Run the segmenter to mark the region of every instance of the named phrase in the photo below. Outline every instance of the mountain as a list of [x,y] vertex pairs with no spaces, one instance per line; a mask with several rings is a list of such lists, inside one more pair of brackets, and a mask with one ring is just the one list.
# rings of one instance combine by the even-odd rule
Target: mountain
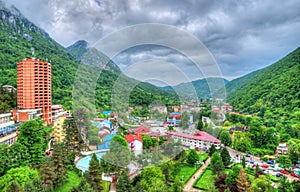
[[66,48],[67,52],[69,53],[79,61],[82,61],[84,58],[85,54],[92,52],[101,60],[104,61],[108,60],[109,61],[106,65],[102,64],[101,67],[105,70],[107,70],[116,73],[120,73],[121,71],[117,64],[116,64],[106,56],[96,49],[94,48],[89,48],[88,46],[88,42],[87,42],[84,40],[79,40],[72,45]]
[[199,98],[210,98],[211,96],[211,91],[209,86],[208,85],[208,81],[212,89],[213,92],[222,88],[221,86],[228,83],[228,80],[221,78],[207,78],[205,79],[201,79],[187,83],[183,83],[173,86],[169,86],[161,87],[161,89],[166,90],[174,90],[181,94],[186,96],[187,97],[193,97],[195,94],[195,90],[198,97]]
[[294,113],[298,113],[300,105],[300,48],[298,48],[275,63],[263,69],[256,71],[245,76],[232,81],[225,86],[229,90],[229,94],[227,98],[228,102],[234,106],[235,110],[250,113],[259,113],[259,115],[263,117],[270,114],[274,118],[281,118],[285,119],[294,115]]
[[[12,85],[16,87],[16,63],[21,60],[27,57],[32,57],[32,48],[34,48],[34,57],[48,61],[52,64],[52,79],[53,103],[60,103],[65,107],[70,109],[72,105],[72,90],[77,69],[80,64],[80,50],[89,49],[82,41],[66,49],[55,41],[43,30],[38,27],[27,19],[14,7],[7,8],[0,2],[0,69],[0,86],[7,84]],[[161,100],[167,104],[174,104],[179,100],[174,93],[167,91],[163,91],[153,85],[142,83],[128,77],[124,77],[124,83],[128,85],[134,83],[135,87],[131,92],[130,105],[147,105],[156,100]],[[96,108],[109,109],[111,105],[111,97],[114,84],[121,74],[115,64],[111,64],[115,69],[110,68],[103,71],[97,82],[95,100]],[[100,54],[94,50],[89,50],[93,53]],[[133,95],[139,95],[135,99]]]

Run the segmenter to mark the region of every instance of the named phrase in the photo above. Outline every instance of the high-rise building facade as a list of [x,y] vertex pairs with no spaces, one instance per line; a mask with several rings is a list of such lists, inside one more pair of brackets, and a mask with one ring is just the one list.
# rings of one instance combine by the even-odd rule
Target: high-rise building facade
[[17,109],[13,111],[13,116],[14,120],[21,122],[36,118],[40,116],[49,126],[52,122],[52,108],[51,110],[52,102],[51,79],[51,64],[42,60],[34,58],[27,58],[17,63]]

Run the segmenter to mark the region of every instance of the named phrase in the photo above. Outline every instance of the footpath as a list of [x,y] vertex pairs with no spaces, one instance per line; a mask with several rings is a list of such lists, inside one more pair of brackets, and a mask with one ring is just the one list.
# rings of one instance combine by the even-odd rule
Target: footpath
[[193,188],[193,185],[196,181],[201,175],[209,165],[210,163],[210,156],[206,161],[191,178],[186,184],[183,191],[186,192],[202,192],[202,190],[197,189]]

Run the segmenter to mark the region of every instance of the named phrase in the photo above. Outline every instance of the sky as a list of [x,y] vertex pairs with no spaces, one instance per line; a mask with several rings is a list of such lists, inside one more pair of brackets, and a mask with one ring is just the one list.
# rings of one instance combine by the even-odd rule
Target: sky
[[[91,46],[108,36],[125,28],[138,24],[153,23],[170,25],[191,35],[199,40],[212,56],[209,60],[215,60],[222,77],[230,80],[271,64],[288,54],[300,45],[300,4],[298,0],[288,0],[279,2],[272,0],[245,0],[241,1],[233,0],[224,1],[210,0],[165,0],[161,1],[147,0],[73,0],[69,1],[55,0],[6,0],[6,4],[13,4],[31,21],[46,31],[56,41],[66,47],[79,40],[87,40]],[[185,55],[184,51],[156,44],[152,45],[139,45],[123,50],[112,58],[125,73],[137,79],[142,79],[148,74],[152,73],[161,76],[181,76],[173,74],[182,73],[184,78],[173,78],[173,84],[203,78],[211,75],[197,71],[191,58]],[[118,35],[114,42],[116,47],[125,37]],[[186,43],[183,39],[174,39],[181,45]],[[155,76],[152,80],[162,81]],[[200,49],[198,55],[205,54]],[[169,39],[173,38],[173,33],[170,33]],[[157,38],[152,34],[150,38]],[[162,29],[161,33],[166,33]]]

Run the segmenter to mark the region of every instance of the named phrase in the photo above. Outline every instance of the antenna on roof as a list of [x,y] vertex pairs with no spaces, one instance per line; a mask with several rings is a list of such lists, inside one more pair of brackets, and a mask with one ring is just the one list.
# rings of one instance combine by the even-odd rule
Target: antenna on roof
[[30,50],[32,51],[32,57],[34,57],[34,48],[32,46]]

